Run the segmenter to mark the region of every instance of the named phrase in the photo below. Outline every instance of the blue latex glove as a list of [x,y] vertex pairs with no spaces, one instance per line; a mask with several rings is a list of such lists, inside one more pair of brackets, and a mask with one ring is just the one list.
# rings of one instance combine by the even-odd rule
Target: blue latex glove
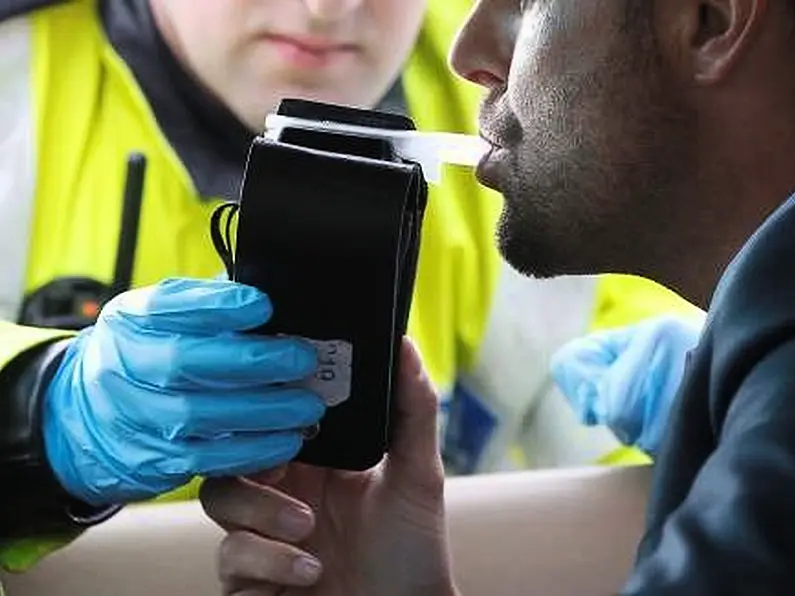
[[661,442],[673,402],[682,379],[687,353],[697,345],[703,324],[703,320],[659,316],[631,326],[595,333],[572,341],[562,347],[552,357],[552,375],[582,423],[588,425],[606,425],[623,444],[637,447],[651,455],[655,454]]
[[239,333],[266,323],[273,312],[268,297],[248,286],[221,280],[170,279],[148,288],[123,293],[105,305],[96,324],[83,332],[70,345],[45,395],[44,434],[47,457],[59,481],[74,496],[96,506],[145,499],[180,487],[195,476],[240,475],[275,467],[295,457],[302,444],[301,429],[317,422],[326,410],[320,398],[304,389],[279,387],[279,383],[300,380],[314,373],[318,355],[310,344],[287,338],[267,338]]

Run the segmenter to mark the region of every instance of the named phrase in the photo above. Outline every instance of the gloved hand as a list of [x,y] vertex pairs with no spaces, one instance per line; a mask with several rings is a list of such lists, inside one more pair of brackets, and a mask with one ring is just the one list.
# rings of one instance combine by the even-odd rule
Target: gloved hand
[[266,323],[273,312],[268,298],[254,288],[229,281],[171,279],[154,286],[123,293],[107,303],[94,326],[81,332],[69,347],[45,394],[43,423],[46,455],[60,483],[75,497],[96,506],[129,502],[152,497],[182,486],[195,476],[242,475],[278,466],[295,457],[302,444],[301,429],[319,421],[326,407],[318,396],[303,389],[280,387],[279,383],[300,380],[314,373],[318,358],[312,345],[296,339],[263,337],[238,333]]
[[703,326],[703,320],[679,318],[671,316],[660,316],[629,326],[595,333],[569,342],[553,355],[551,366],[552,376],[584,425],[606,425],[624,445],[637,447],[653,456],[660,445],[671,407],[682,379],[687,352],[696,346]]

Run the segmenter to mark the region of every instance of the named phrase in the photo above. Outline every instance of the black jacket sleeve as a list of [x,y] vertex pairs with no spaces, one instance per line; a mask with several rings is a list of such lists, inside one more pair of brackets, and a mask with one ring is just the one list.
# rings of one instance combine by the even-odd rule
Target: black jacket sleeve
[[0,371],[0,541],[24,537],[53,536],[70,534],[105,520],[117,511],[119,507],[93,508],[71,497],[59,484],[47,461],[42,436],[42,400],[48,383],[55,371],[70,340],[63,341],[39,347],[21,354]]

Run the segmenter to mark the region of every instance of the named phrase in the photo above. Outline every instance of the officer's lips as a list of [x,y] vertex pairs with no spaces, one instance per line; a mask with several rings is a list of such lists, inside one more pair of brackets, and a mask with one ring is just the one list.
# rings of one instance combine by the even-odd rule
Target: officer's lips
[[318,68],[328,66],[335,61],[347,58],[359,52],[361,48],[355,44],[319,37],[278,34],[266,34],[263,38],[276,49],[283,60],[298,68]]

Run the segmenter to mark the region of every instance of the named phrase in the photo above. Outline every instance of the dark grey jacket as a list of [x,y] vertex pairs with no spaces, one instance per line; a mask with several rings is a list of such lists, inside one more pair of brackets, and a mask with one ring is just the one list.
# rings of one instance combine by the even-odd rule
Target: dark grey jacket
[[681,390],[657,461],[646,533],[638,552],[637,565],[622,594],[628,596],[795,595],[795,198],[789,199],[763,224],[727,269],[715,293],[702,340],[690,357]]

